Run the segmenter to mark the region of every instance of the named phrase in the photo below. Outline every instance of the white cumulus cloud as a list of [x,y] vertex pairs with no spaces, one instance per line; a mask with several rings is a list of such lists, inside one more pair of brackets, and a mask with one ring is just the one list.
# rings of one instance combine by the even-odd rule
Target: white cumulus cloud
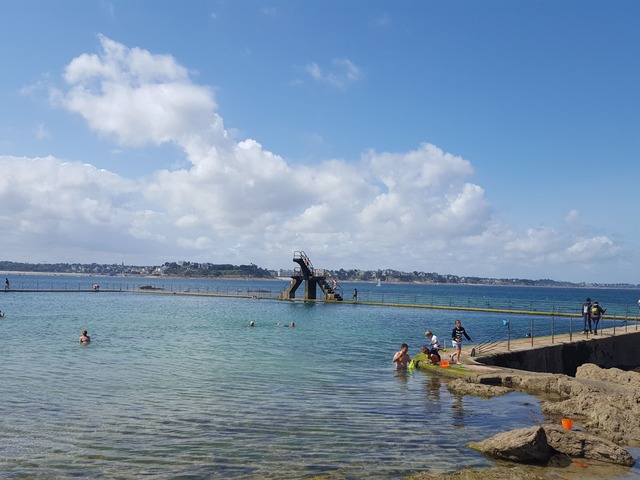
[[[70,163],[53,157],[39,158],[0,157],[3,173],[0,177],[0,228],[7,233],[0,238],[0,247],[17,260],[108,262],[120,259],[143,265],[178,260],[254,263],[266,267],[289,267],[292,250],[306,250],[318,266],[329,268],[391,268],[489,276],[506,271],[521,271],[523,278],[544,270],[544,263],[560,265],[621,256],[622,249],[606,235],[585,235],[577,212],[569,212],[565,228],[539,227],[519,232],[500,221],[484,189],[473,181],[474,170],[470,161],[427,143],[402,152],[365,151],[358,160],[328,159],[314,167],[292,163],[265,148],[255,139],[234,140],[227,132],[210,88],[193,84],[188,71],[172,57],[126,46],[100,35],[101,53],[80,55],[67,65],[64,76],[65,86],[53,92],[54,104],[82,117],[94,131],[115,141],[123,157],[130,147],[168,143],[178,146],[184,167],[154,171],[142,180],[125,178],[89,165],[83,158]],[[323,72],[316,64],[308,67],[312,77],[343,87],[361,78],[360,69],[347,60],[335,63],[336,72]]]

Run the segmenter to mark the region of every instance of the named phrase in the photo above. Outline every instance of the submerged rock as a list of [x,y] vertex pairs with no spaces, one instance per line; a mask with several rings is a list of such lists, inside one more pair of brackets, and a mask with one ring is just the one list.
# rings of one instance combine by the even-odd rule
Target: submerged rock
[[605,479],[622,477],[629,472],[629,468],[600,462],[594,460],[586,462],[572,461],[565,455],[552,457],[551,463],[547,466],[517,464],[513,463],[484,468],[468,468],[455,472],[444,474],[440,472],[424,472],[415,474],[407,478],[407,480],[540,480],[561,479],[566,480]]
[[516,465],[508,467],[503,466],[481,469],[466,469],[452,473],[447,474],[426,472],[417,474],[408,478],[408,480],[441,480],[445,479],[466,480],[550,480],[545,471],[534,472]]
[[464,395],[471,395],[485,398],[489,398],[506,394],[512,391],[512,389],[506,387],[473,383],[471,383],[462,379],[456,379],[447,383],[447,388],[453,393]]

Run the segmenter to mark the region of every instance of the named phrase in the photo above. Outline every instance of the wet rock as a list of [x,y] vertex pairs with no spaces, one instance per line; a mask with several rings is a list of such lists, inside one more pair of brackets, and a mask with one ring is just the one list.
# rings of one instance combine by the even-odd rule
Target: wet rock
[[548,445],[558,452],[563,453],[573,458],[586,458],[626,466],[633,466],[635,463],[632,456],[623,448],[598,436],[579,431],[572,430],[568,430],[558,426],[545,425],[544,428]]
[[472,383],[466,380],[460,379],[456,379],[447,383],[447,388],[453,393],[464,395],[471,395],[486,398],[503,395],[512,391],[511,389],[506,387]]
[[585,432],[564,429],[558,426],[546,425],[514,430],[496,435],[480,442],[469,442],[469,447],[495,458],[522,463],[550,464],[551,460],[560,453],[571,458],[585,458],[629,467],[635,464],[632,456],[623,448],[598,436],[592,435]]
[[520,463],[531,463],[546,464],[556,452],[548,445],[546,434],[544,428],[539,427],[524,428],[501,433],[485,440],[478,442],[472,442],[468,444],[469,447],[480,452],[495,458],[512,461]]

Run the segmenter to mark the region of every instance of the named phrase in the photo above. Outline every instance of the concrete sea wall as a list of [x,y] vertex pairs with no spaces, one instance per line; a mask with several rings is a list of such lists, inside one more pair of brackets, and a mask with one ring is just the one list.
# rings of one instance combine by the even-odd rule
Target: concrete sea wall
[[482,364],[535,372],[564,374],[574,376],[578,367],[586,363],[592,363],[604,368],[612,368],[631,369],[640,366],[640,331],[612,336],[552,345],[526,350],[500,353],[478,357],[476,361]]

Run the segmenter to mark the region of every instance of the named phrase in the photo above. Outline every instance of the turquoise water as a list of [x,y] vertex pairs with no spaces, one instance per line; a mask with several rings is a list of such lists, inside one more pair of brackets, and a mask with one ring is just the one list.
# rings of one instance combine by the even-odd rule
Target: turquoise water
[[[397,374],[390,359],[403,341],[409,343],[411,355],[417,353],[427,327],[447,339],[455,318],[460,318],[472,337],[502,328],[498,316],[485,314],[463,314],[446,311],[356,305],[291,303],[268,300],[125,293],[38,293],[10,292],[0,296],[0,309],[8,314],[0,323],[0,478],[237,478],[292,479],[332,473],[351,479],[399,478],[424,470],[448,472],[467,466],[489,466],[488,460],[463,445],[503,431],[544,421],[537,399],[519,392],[489,400],[451,395],[443,379],[421,372]],[[92,343],[82,347],[77,341],[82,328],[88,328]],[[294,320],[296,328],[283,328]],[[245,326],[253,319],[255,328]]]

